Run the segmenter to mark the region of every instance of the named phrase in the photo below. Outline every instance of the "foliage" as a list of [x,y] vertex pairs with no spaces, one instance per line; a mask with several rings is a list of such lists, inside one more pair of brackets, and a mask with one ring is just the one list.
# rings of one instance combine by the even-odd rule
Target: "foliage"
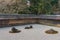
[[59,0],[29,0],[31,3],[30,7],[27,7],[26,2],[28,0],[20,0],[23,2],[19,2],[21,1],[19,0],[20,1],[16,0],[16,2],[10,5],[8,3],[6,6],[5,5],[3,9],[2,7],[0,11],[2,12],[9,13],[13,13],[24,14],[28,14],[32,13],[37,15],[38,13],[38,15],[41,14],[52,14],[53,12],[53,8],[57,6],[55,5],[57,5]]
[[58,2],[58,0],[30,0],[31,4],[31,6],[29,10],[33,13],[36,14],[51,14],[53,11],[53,6],[57,4]]
[[52,6],[57,4],[59,0],[52,0],[51,4]]
[[30,14],[30,10],[29,12],[28,8],[25,8],[25,9],[21,11],[22,10],[18,11],[18,14]]

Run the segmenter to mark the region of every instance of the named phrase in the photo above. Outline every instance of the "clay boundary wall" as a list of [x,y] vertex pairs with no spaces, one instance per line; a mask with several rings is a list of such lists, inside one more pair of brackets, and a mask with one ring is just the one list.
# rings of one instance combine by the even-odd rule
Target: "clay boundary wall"
[[17,25],[28,24],[41,24],[45,25],[56,26],[60,27],[60,20],[54,20],[48,19],[44,19],[32,18],[29,18],[25,19],[10,19],[0,20],[0,27],[11,26]]
[[60,28],[60,15],[32,15],[28,14],[30,15],[0,15],[1,19],[0,17],[0,27],[11,26],[17,25],[28,24],[41,24],[54,26],[59,26]]

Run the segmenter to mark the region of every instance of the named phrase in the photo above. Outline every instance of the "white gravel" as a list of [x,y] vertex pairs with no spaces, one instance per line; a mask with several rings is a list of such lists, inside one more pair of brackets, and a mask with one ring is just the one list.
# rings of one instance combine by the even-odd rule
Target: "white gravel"
[[[9,31],[10,31],[12,27],[0,28],[0,40],[60,40],[60,28],[49,26],[37,24],[31,24],[29,25],[17,26],[14,27],[18,29],[22,31],[19,33],[9,33]],[[51,29],[51,28],[59,32],[58,34],[46,34],[45,31],[49,29]],[[32,25],[34,27],[31,29],[23,29],[27,26],[29,26]]]

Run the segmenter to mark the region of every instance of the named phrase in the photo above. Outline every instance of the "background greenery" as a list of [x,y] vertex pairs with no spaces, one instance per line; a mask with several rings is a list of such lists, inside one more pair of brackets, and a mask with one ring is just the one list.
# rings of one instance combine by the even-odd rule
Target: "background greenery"
[[[28,8],[27,4],[27,0],[21,0],[16,0],[16,2],[10,5],[8,4],[7,3],[5,7],[4,5],[4,9],[3,6],[0,10],[1,13],[12,13],[25,14],[37,14],[35,15],[44,14],[49,15],[53,14],[54,10],[58,8],[59,4],[58,6],[58,2],[59,0],[28,0],[29,1],[30,1],[30,6]],[[12,2],[12,1],[11,0],[11,2]]]

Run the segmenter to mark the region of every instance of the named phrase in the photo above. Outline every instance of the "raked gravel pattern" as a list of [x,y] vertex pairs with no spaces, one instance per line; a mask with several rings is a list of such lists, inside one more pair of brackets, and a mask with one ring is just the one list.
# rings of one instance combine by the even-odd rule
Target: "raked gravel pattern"
[[[0,40],[60,40],[60,28],[56,27],[43,25],[37,24],[29,24],[31,25],[26,25],[16,26],[14,27],[20,30],[22,31],[19,33],[9,33],[9,31],[10,31],[12,27],[0,28]],[[50,29],[53,29],[59,32],[57,33],[59,34],[46,34],[45,31]],[[29,26],[32,25],[34,27],[31,29],[23,29],[27,26]]]

